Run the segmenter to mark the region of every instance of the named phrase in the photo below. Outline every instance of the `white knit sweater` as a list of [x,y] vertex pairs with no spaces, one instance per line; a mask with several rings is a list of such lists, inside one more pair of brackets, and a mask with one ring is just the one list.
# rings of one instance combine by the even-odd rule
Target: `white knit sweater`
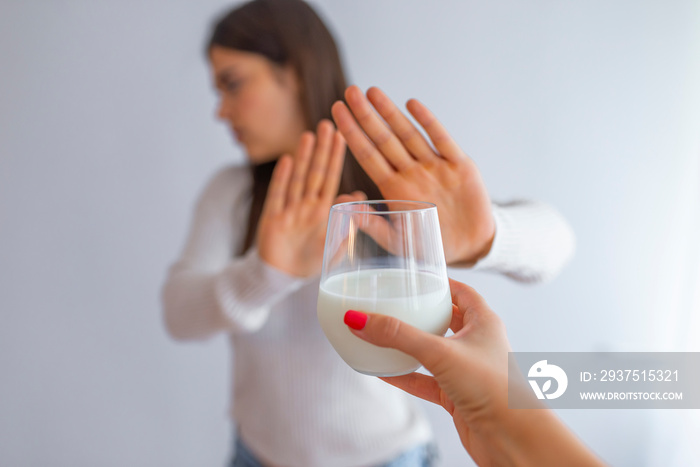
[[[231,166],[220,170],[212,179],[200,197],[185,247],[178,261],[170,269],[162,294],[166,326],[171,335],[178,339],[204,339],[222,331],[229,334],[233,353],[232,418],[244,441],[259,458],[270,465],[308,467],[350,467],[382,463],[417,444],[432,439],[428,422],[409,396],[376,378],[360,374],[349,368],[335,352],[323,334],[316,317],[318,278],[304,280],[290,276],[264,263],[254,247],[241,257],[235,257],[242,245],[250,204],[249,193],[252,180],[248,168]],[[542,281],[554,276],[573,253],[574,236],[566,221],[553,209],[540,203],[519,202],[504,206],[492,206],[497,232],[490,252],[474,269],[497,271],[521,281]]]

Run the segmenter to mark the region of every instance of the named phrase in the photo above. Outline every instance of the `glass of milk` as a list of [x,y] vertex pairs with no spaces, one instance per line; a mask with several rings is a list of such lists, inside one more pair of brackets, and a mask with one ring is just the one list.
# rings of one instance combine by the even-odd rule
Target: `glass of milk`
[[343,321],[346,311],[353,310],[393,316],[422,330],[444,336],[451,322],[452,306],[436,205],[431,203],[411,201],[383,200],[343,203],[332,206],[330,211],[317,309],[319,322],[327,338],[341,357],[356,371],[373,376],[393,376],[411,373],[420,367],[419,362],[398,350],[378,347],[353,335]]

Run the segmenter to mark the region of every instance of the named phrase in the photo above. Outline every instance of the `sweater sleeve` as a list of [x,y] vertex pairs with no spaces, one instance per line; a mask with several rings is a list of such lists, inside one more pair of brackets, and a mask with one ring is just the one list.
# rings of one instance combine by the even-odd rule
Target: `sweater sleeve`
[[575,236],[572,229],[564,217],[552,207],[542,202],[520,200],[502,204],[492,204],[492,210],[496,227],[494,240],[490,252],[474,265],[474,270],[496,272],[521,282],[540,283],[548,281],[556,277],[575,252]]
[[259,256],[256,248],[251,248],[244,256],[234,257],[241,244],[249,207],[246,196],[250,185],[249,174],[245,168],[228,168],[217,173],[206,187],[197,204],[187,241],[180,257],[169,269],[162,291],[162,302],[165,325],[171,336],[177,339],[204,339],[220,331],[236,333],[255,332],[263,326],[268,318],[271,305],[303,285],[304,281],[280,271],[262,261]]

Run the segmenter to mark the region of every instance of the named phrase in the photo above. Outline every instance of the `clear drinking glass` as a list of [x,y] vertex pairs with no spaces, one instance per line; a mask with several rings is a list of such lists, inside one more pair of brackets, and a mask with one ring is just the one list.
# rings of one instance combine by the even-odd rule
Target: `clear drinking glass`
[[366,342],[352,334],[343,321],[346,310],[355,310],[392,316],[423,330],[438,335],[444,335],[451,321],[452,305],[436,205],[424,202],[383,200],[344,203],[332,206],[329,216],[317,310],[320,324],[325,334],[339,355],[356,371],[373,376],[394,376],[410,373],[421,366],[415,359],[395,349],[381,348]]

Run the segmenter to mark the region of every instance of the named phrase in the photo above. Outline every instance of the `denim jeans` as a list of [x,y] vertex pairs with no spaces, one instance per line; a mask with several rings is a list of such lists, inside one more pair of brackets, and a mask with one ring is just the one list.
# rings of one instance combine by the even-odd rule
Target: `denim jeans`
[[[435,465],[437,458],[437,450],[434,444],[428,443],[413,448],[401,454],[387,463],[376,466],[377,467],[431,467]],[[262,465],[250,451],[240,438],[236,438],[235,445],[235,453],[229,467],[262,467]]]

